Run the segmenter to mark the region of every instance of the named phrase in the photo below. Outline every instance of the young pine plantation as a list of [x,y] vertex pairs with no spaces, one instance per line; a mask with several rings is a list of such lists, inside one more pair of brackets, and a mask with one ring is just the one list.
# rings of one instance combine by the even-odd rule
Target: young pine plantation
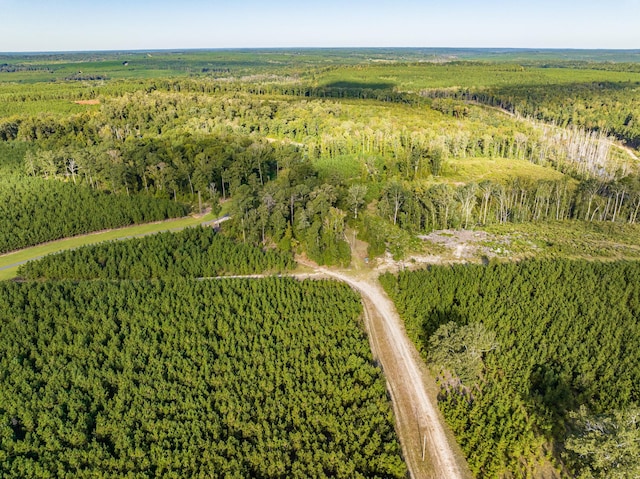
[[640,262],[614,262],[604,263],[555,259],[542,261],[532,260],[523,263],[434,267],[427,270],[382,276],[381,280],[404,319],[409,334],[438,377],[440,388],[440,407],[468,457],[470,467],[477,477],[536,476],[546,467],[557,468],[557,474],[573,477],[634,477],[639,467],[640,428],[637,421],[640,396],[640,359],[637,345],[640,341]]
[[[380,369],[374,364],[362,326],[360,298],[339,283],[278,278],[238,279],[217,277],[285,273],[295,269],[294,257],[375,275],[376,258],[424,253],[423,236],[435,230],[508,230],[514,244],[530,242],[527,255],[542,257],[518,263],[444,266],[380,277],[406,323],[406,329],[439,381],[439,405],[477,478],[625,478],[639,475],[638,264],[640,246],[639,105],[640,69],[633,54],[622,52],[497,52],[485,50],[365,49],[355,50],[153,52],[5,56],[0,71],[0,254],[88,232],[206,212],[228,216],[218,233],[207,227],[80,248],[21,266],[20,281],[0,285],[0,477],[404,477],[408,474],[395,434],[392,410]],[[568,260],[564,256],[591,256],[609,263]]]
[[3,477],[233,477],[353,477],[403,478],[406,471],[393,428],[392,415],[380,370],[373,365],[368,342],[358,323],[362,311],[359,298],[345,286],[336,283],[273,278],[256,280],[231,279],[215,281],[179,280],[161,281],[6,283],[0,286],[2,337],[1,343],[0,432],[0,468]]

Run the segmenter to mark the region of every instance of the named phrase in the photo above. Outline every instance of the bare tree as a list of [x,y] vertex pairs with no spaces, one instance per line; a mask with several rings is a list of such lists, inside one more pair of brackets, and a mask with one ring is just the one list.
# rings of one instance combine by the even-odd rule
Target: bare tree
[[482,198],[482,223],[485,224],[487,223],[487,216],[489,208],[491,197],[495,190],[494,186],[492,182],[488,180],[485,180],[480,183],[479,188],[481,192]]
[[464,228],[467,229],[468,227],[469,219],[477,201],[476,194],[479,186],[475,183],[470,183],[465,185],[457,190],[456,195],[461,204],[462,212],[465,218],[465,224]]
[[70,158],[67,161],[66,167],[69,172],[72,176],[72,178],[74,182],[75,185],[76,183],[76,173],[78,170],[78,165],[75,160],[76,159]]
[[401,184],[394,181],[389,186],[387,190],[387,195],[392,206],[393,214],[393,224],[396,225],[397,223],[398,215],[403,204],[405,200],[405,191]]
[[364,203],[366,192],[367,194],[367,189],[366,185],[358,184],[353,184],[348,190],[347,202],[354,213],[354,218],[357,219],[358,217],[358,212],[360,208]]

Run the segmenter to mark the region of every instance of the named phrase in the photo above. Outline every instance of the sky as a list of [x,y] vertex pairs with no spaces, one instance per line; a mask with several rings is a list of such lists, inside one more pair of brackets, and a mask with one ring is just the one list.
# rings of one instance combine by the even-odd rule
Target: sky
[[620,0],[613,2],[586,0],[473,1],[469,0],[374,0],[306,2],[300,1],[138,0],[0,0],[0,52],[65,51],[208,48],[333,47],[493,47],[518,48],[640,49],[640,0]]

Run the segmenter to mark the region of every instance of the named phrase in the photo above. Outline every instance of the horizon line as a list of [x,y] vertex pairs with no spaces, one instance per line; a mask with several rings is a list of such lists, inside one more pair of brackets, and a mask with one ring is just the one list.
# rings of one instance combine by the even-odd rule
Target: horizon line
[[476,51],[480,50],[489,51],[526,51],[551,52],[558,51],[589,52],[615,52],[640,53],[640,48],[594,48],[560,47],[521,47],[495,46],[489,47],[483,46],[471,47],[415,46],[261,46],[259,47],[223,47],[149,48],[96,49],[78,50],[50,50],[0,51],[0,55],[26,55],[100,53],[148,53],[159,52],[163,53],[172,52],[179,53],[187,51],[252,51],[287,50],[291,51],[314,50],[414,50]]

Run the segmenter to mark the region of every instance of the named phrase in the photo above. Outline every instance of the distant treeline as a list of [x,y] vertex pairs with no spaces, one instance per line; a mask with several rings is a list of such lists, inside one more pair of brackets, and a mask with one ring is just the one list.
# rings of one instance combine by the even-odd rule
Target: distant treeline
[[32,65],[14,64],[10,64],[4,63],[0,65],[0,73],[8,73],[28,71],[44,71],[49,72],[54,71],[50,68],[45,66]]
[[104,80],[108,80],[108,77],[104,75],[92,74],[84,74],[80,72],[66,77],[65,78],[66,81],[91,81]]

